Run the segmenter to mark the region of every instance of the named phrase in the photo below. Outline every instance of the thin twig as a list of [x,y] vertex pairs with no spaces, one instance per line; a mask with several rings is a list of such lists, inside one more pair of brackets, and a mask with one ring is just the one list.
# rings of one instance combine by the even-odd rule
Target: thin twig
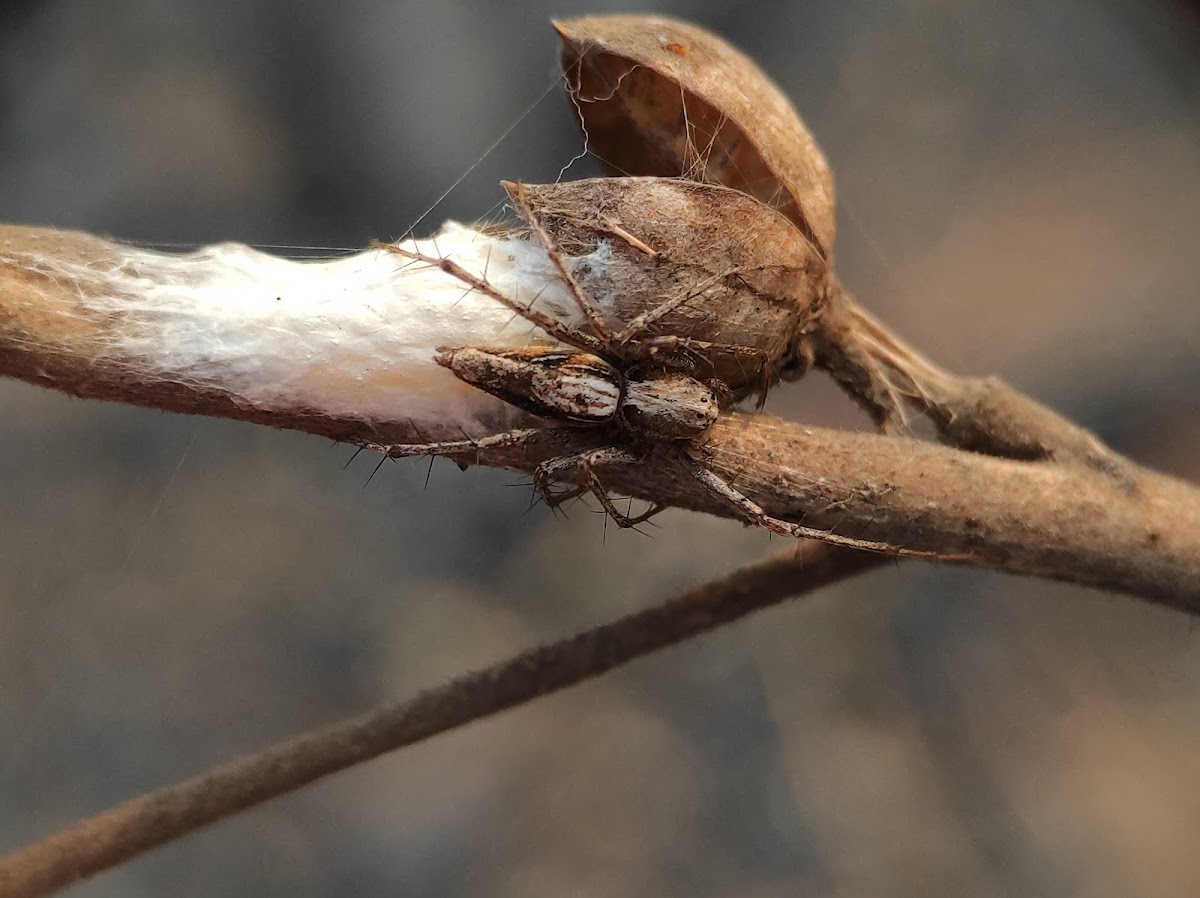
[[654,607],[527,652],[396,705],[390,705],[297,738],[217,768],[194,779],[136,798],[0,859],[0,897],[23,898],[46,895],[246,809],[383,754],[600,675],[634,659],[728,623],[786,599],[875,568],[889,559],[812,542],[804,543]]

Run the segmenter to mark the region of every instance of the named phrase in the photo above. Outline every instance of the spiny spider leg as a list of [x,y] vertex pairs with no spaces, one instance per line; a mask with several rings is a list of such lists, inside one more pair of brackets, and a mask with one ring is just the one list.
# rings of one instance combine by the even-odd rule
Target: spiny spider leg
[[616,448],[601,448],[585,454],[579,457],[578,464],[581,473],[592,492],[613,521],[621,528],[632,528],[649,520],[663,510],[666,506],[655,503],[645,512],[635,517],[631,517],[617,510],[608,492],[599,481],[595,471],[595,465],[614,464],[639,464],[644,460],[641,456]]
[[713,352],[753,358],[761,380],[757,405],[760,410],[764,407],[772,373],[768,356],[760,349],[732,344],[719,343],[672,335],[664,335],[639,341],[639,345],[649,347],[651,354],[662,348],[673,349],[681,349],[687,352],[691,352],[704,359],[703,352]]
[[581,455],[572,455],[548,460],[540,464],[535,470],[533,477],[533,487],[535,492],[549,508],[554,509],[567,502],[577,498],[591,490],[590,484],[585,483],[560,492],[555,492],[552,488],[553,483],[560,482],[563,473],[578,468]]
[[564,263],[562,252],[556,243],[541,225],[525,200],[524,186],[518,182],[513,184],[505,182],[504,186],[509,190],[514,202],[518,207],[518,212],[538,237],[551,261],[563,280],[580,311],[587,321],[594,335],[606,350],[615,355],[620,355],[616,352],[617,344],[611,331],[582,288]]
[[[552,493],[548,488],[542,493],[534,492],[534,496],[541,499],[552,512],[558,513],[563,504],[578,498],[589,491],[589,486],[578,486],[558,493]],[[567,513],[563,512],[564,518]]]
[[734,488],[718,475],[702,465],[685,450],[681,449],[677,455],[679,461],[688,472],[715,497],[720,499],[740,514],[746,523],[761,527],[779,535],[795,538],[809,538],[849,548],[896,556],[931,558],[946,558],[938,553],[906,549],[879,542],[858,539],[836,535],[831,532],[803,526],[772,517],[760,506]]
[[480,438],[412,444],[367,444],[368,448],[374,449],[384,454],[386,458],[403,458],[433,455],[452,456],[483,452],[492,449],[510,448],[545,437],[547,430],[543,428],[530,428],[509,431]]
[[[551,487],[558,469],[553,468],[554,461],[563,461],[559,459],[544,463],[535,470],[533,485],[535,495],[543,501],[549,509],[555,510],[565,503],[578,498],[589,491],[590,487],[586,485],[580,485],[556,493]],[[575,457],[570,457],[568,467],[574,467]]]
[[740,275],[742,269],[735,268],[720,275],[715,276],[705,281],[695,288],[663,302],[654,308],[637,316],[628,322],[624,328],[613,337],[617,345],[624,345],[640,335],[651,325],[687,302],[701,297],[708,288],[733,275]]
[[696,353],[705,352],[720,352],[725,354],[746,356],[754,358],[759,368],[766,368],[768,360],[765,352],[757,348],[738,345],[707,341],[675,335],[663,335],[639,341],[641,345],[649,346],[653,351],[660,348],[679,349]]
[[439,269],[456,278],[475,290],[499,302],[528,321],[560,341],[592,353],[603,351],[605,347],[597,340],[573,329],[559,320],[510,298],[491,285],[488,281],[469,272],[451,258],[431,256],[386,243],[376,243],[377,248]]
[[[534,476],[534,487],[546,503],[552,507],[590,490],[604,510],[620,528],[631,528],[645,522],[666,508],[657,502],[641,515],[631,517],[619,511],[615,506],[608,492],[600,482],[595,472],[595,466],[612,465],[637,465],[644,461],[644,456],[616,447],[606,447],[571,456],[550,460],[539,466]],[[563,493],[551,493],[549,484],[573,468],[578,471],[585,483]]]

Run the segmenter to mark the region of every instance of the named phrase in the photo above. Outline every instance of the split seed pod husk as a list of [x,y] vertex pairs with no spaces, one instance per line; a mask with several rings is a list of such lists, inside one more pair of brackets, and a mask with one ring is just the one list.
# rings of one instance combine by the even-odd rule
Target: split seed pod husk
[[750,195],[780,211],[829,259],[835,238],[833,182],[830,169],[817,144],[785,95],[752,60],[714,34],[694,25],[655,16],[619,15],[572,19],[553,23],[562,41],[561,60],[576,117],[586,134],[589,149],[616,174],[670,176],[725,185]]
[[[755,351],[751,353],[696,346],[680,359],[707,369],[695,372],[702,377],[716,377],[739,399],[765,387],[767,380],[805,368],[811,354],[806,344],[809,331],[825,307],[829,268],[818,250],[786,217],[742,192],[717,185],[667,178],[613,177],[543,185],[504,183],[520,216],[542,228],[564,256],[569,269],[589,298],[600,308],[613,332],[677,299],[679,304],[652,324],[631,345],[659,335]],[[654,357],[661,361],[673,355],[666,350]]]

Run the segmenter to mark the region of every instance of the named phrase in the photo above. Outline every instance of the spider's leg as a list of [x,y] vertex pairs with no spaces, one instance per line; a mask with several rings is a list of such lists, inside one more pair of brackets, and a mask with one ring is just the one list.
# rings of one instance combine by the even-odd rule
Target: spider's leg
[[471,273],[451,258],[433,256],[413,251],[392,244],[376,243],[377,248],[439,269],[461,281],[469,287],[495,300],[560,341],[592,353],[602,350],[604,346],[595,339],[572,328],[563,322],[532,307],[532,303],[525,304],[505,295],[484,278]]
[[526,200],[523,185],[518,183],[503,183],[517,208],[518,213],[536,235],[544,247],[551,262],[559,274],[599,343],[612,354],[617,355],[617,343],[612,332],[597,309],[566,265],[560,248],[543,227]]
[[640,336],[652,325],[682,305],[694,299],[700,298],[710,287],[723,281],[730,276],[740,275],[743,269],[735,268],[706,280],[698,286],[661,303],[652,309],[633,318],[613,337],[617,344],[623,345]]
[[759,379],[759,410],[765,405],[767,391],[773,374],[769,358],[765,352],[757,348],[725,343],[707,341],[673,335],[666,335],[639,340],[639,345],[646,347],[651,356],[662,350],[681,350],[708,361],[711,353],[723,354],[752,359]]
[[768,367],[768,360],[765,351],[754,347],[702,340],[674,335],[663,335],[639,340],[639,344],[650,348],[651,352],[662,349],[680,349],[697,354],[708,352],[714,352],[752,358],[756,361],[759,367]]
[[577,456],[571,455],[546,460],[536,468],[533,475],[533,487],[536,494],[549,508],[553,509],[568,501],[579,497],[588,491],[588,486],[576,486],[557,492],[553,488],[553,484],[562,484],[562,474],[575,469]]
[[782,536],[813,539],[848,548],[869,551],[889,555],[935,559],[948,557],[937,553],[906,549],[885,543],[841,536],[834,533],[784,521],[767,514],[763,508],[740,492],[714,472],[700,464],[688,451],[681,449],[678,453],[678,459],[684,468],[715,497],[723,501],[738,513],[747,524],[761,527]]
[[[618,465],[635,465],[644,462],[644,456],[625,449],[614,447],[605,447],[578,454],[550,460],[540,465],[534,475],[534,488],[550,508],[590,491],[605,511],[620,528],[630,528],[648,520],[666,507],[660,504],[654,504],[643,514],[633,517],[619,511],[615,506],[608,492],[601,483],[595,471],[595,466]],[[561,493],[553,493],[549,484],[576,470],[583,482],[579,485]]]
[[644,456],[614,447],[593,450],[578,457],[577,464],[585,483],[613,521],[621,528],[632,528],[650,519],[667,507],[658,503],[653,503],[647,511],[635,517],[631,517],[617,510],[610,495],[601,483],[595,472],[595,467],[599,465],[636,465],[644,462]]
[[553,488],[553,484],[558,483],[563,472],[573,469],[576,465],[576,455],[544,461],[535,471],[533,477],[533,487],[536,495],[553,511],[563,504],[581,496],[589,491],[589,487],[585,485],[576,486],[556,492]]
[[545,438],[548,431],[544,428],[530,428],[509,431],[480,438],[411,444],[363,444],[368,448],[381,452],[387,458],[402,458],[428,456],[433,455],[454,457],[475,453],[477,457],[482,453],[490,449],[508,448]]

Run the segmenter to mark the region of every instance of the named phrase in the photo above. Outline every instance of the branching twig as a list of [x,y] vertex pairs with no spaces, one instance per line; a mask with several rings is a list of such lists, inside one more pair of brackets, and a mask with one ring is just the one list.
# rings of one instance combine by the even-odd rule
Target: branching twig
[[1081,463],[1121,480],[1137,476],[1128,463],[1088,431],[995,378],[979,379],[961,377],[943,370],[895,336],[885,325],[875,319],[835,281],[819,325],[816,343],[816,364],[836,379],[858,401],[877,424],[886,427],[911,407],[930,418],[945,443],[964,449],[1017,460]]
[[752,612],[883,564],[887,558],[815,543],[801,543],[776,556],[751,565],[661,605],[532,650],[429,691],[408,702],[390,706],[342,722],[225,765],[199,777],[138,798],[75,825],[0,860],[0,894],[8,898],[34,898],[65,887],[231,815],[378,756],[599,675],[636,658],[743,617]]
[[[843,352],[842,370],[858,365],[865,373],[851,391],[866,397],[895,372],[872,373],[889,352],[920,377],[922,403],[941,421],[948,440],[1025,460],[997,458],[901,438],[802,427],[765,416],[728,414],[714,428],[707,446],[709,465],[772,515],[862,539],[947,555],[976,566],[1036,575],[1123,591],[1194,613],[1200,612],[1200,491],[1116,457],[1086,431],[1001,384],[960,379],[933,369],[872,319],[840,344],[826,336],[828,356]],[[275,358],[277,370],[253,369],[253,395],[246,385],[249,360],[237,355],[181,366],[171,342],[175,332],[222,328],[220,349],[238,345],[238,328],[257,327],[258,322],[220,319],[221,309],[204,308],[193,313],[172,294],[170,316],[149,302],[157,264],[126,260],[127,249],[86,235],[0,228],[0,372],[85,397],[116,399],[164,409],[234,418],[356,442],[425,442],[451,411],[463,409],[461,394],[412,393],[412,383],[460,386],[450,374],[423,358],[426,369],[403,368],[390,407],[382,403],[338,411],[325,388],[342,347],[340,320],[285,319],[255,332],[254,352]],[[642,467],[601,473],[606,487],[652,501],[730,517],[733,513],[665,459],[652,459]],[[543,461],[587,448],[573,431],[546,429],[544,439],[459,459],[531,473]],[[106,296],[100,313],[93,299],[97,292],[112,292],[105,273],[119,268],[127,295]],[[269,340],[299,340],[287,327],[306,328],[304,351],[287,354]],[[337,313],[353,321],[365,299],[344,292]],[[428,310],[415,301],[407,310],[414,334],[421,314],[444,318],[444,308]],[[363,380],[353,395],[360,405],[376,384]],[[378,352],[412,353],[412,346],[383,346]],[[865,313],[847,305],[846,316],[866,322]],[[895,387],[917,396],[914,382]],[[386,370],[389,359],[375,357],[371,363]],[[419,414],[403,402],[424,403]]]

